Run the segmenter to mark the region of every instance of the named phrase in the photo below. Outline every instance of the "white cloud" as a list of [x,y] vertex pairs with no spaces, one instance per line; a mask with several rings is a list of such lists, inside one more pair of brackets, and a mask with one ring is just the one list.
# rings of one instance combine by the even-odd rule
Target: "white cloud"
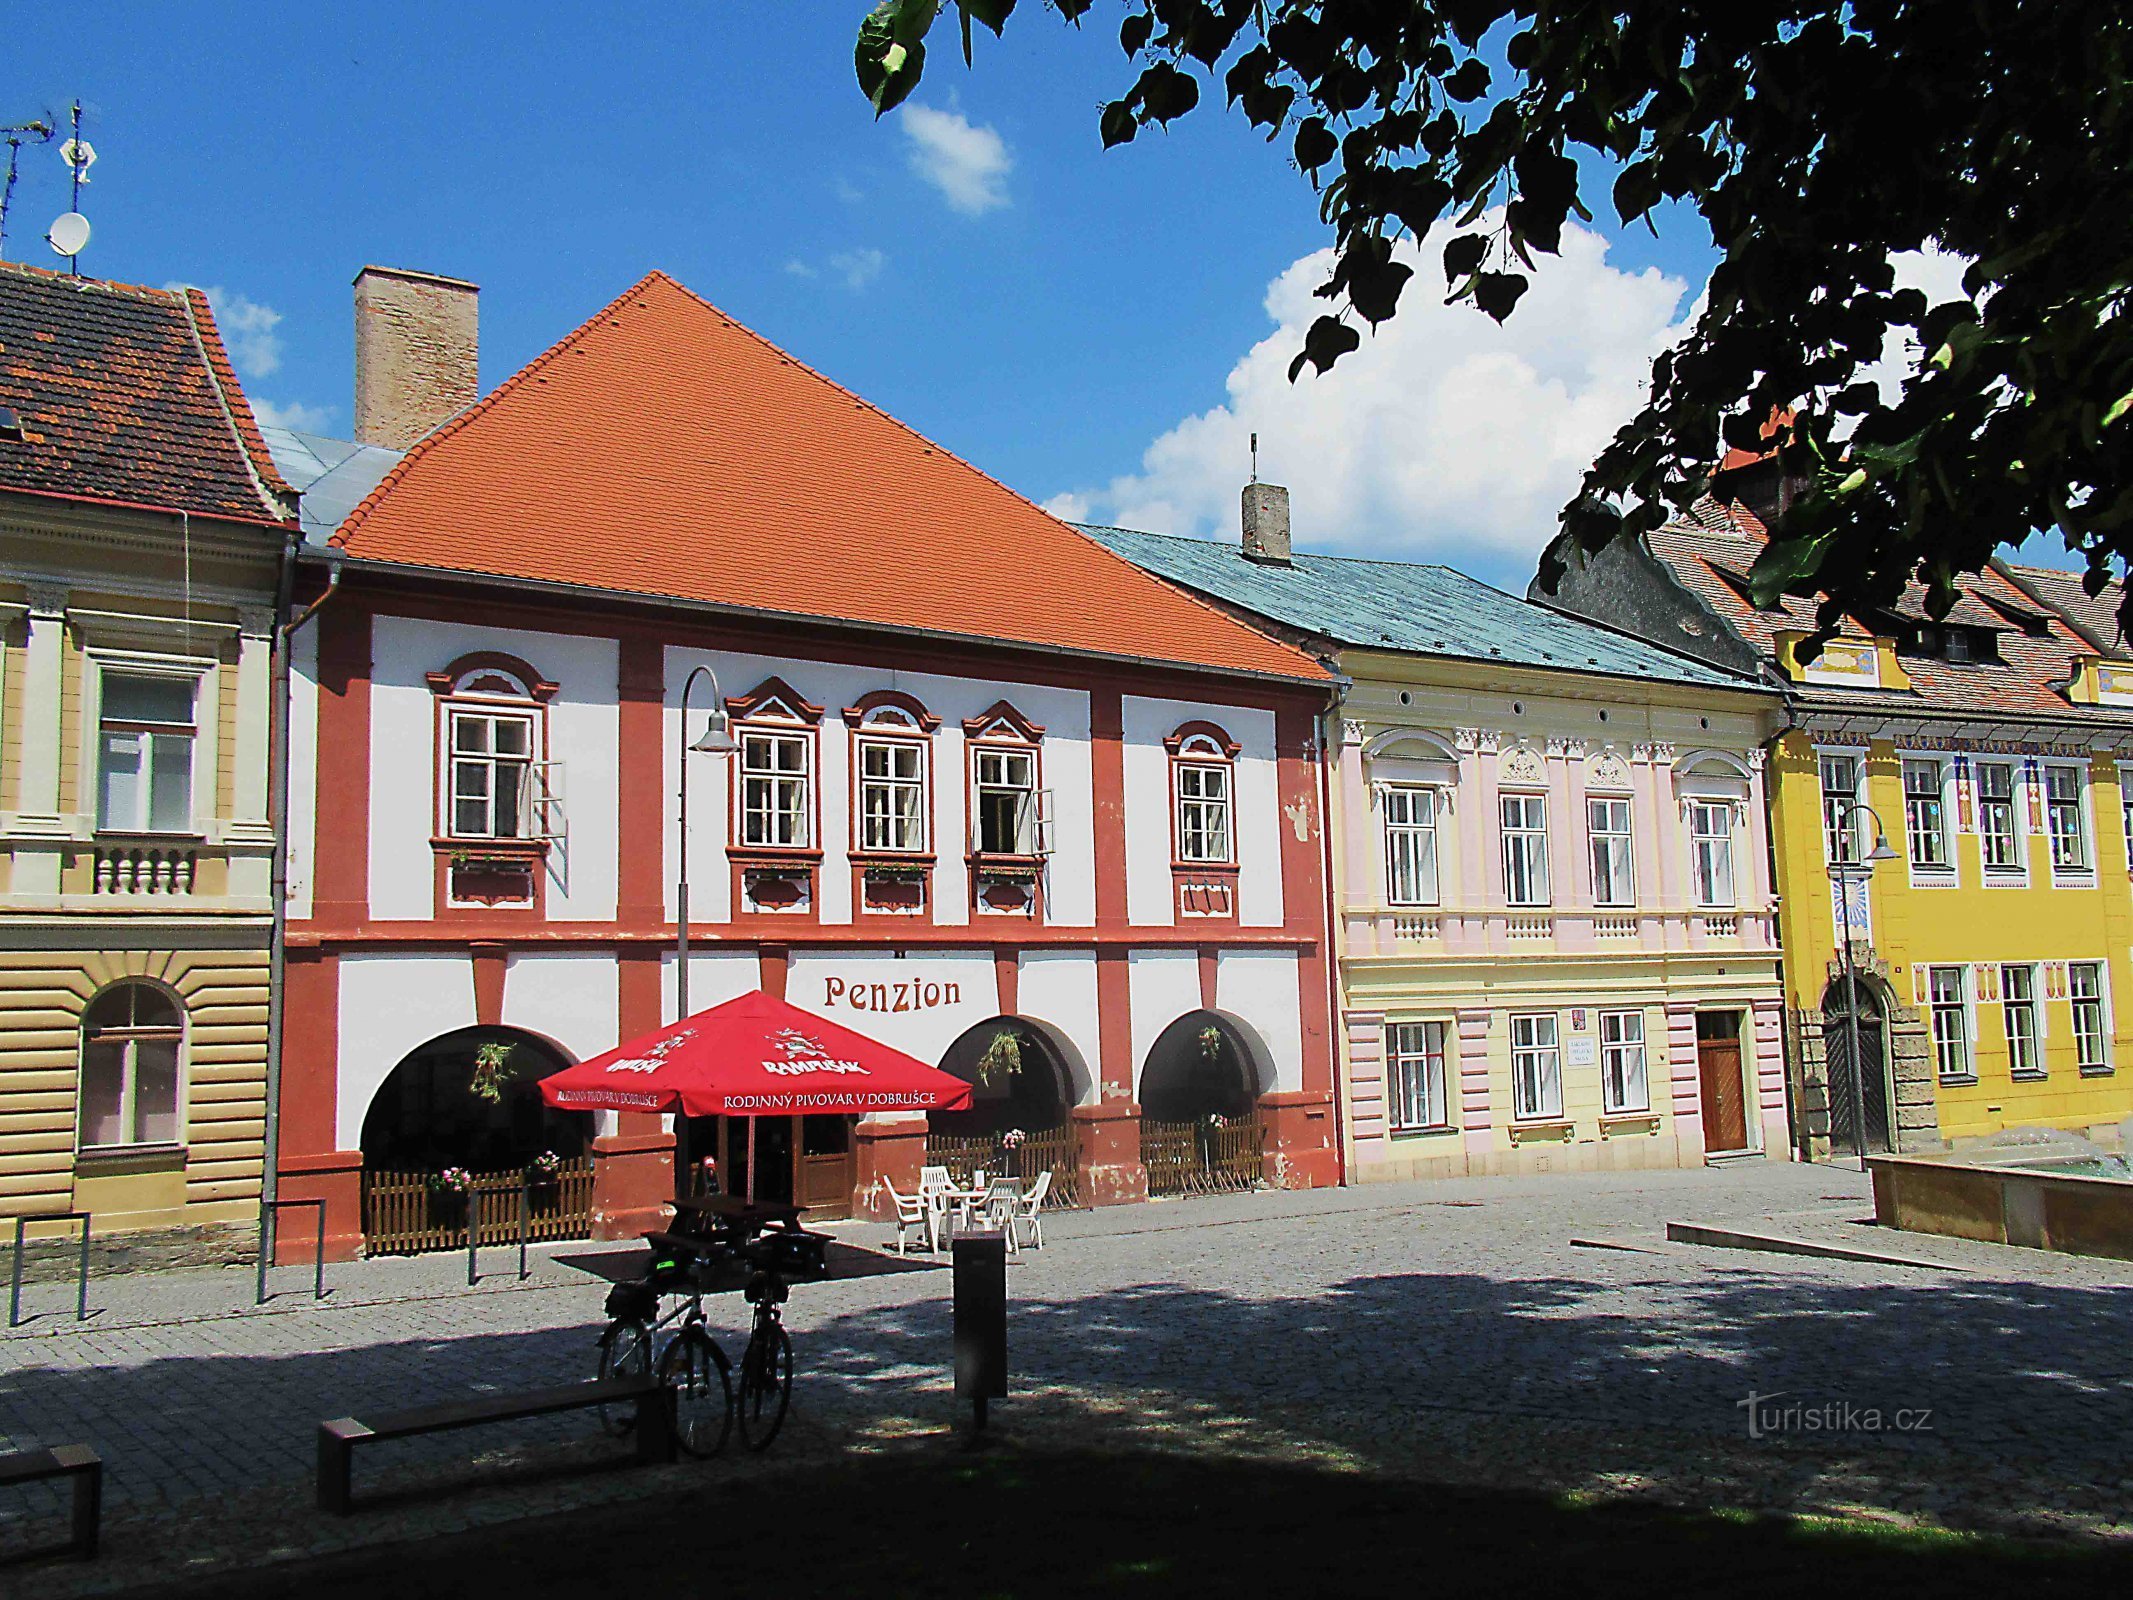
[[887,259],[883,251],[868,246],[831,255],[828,259],[829,266],[843,277],[847,288],[855,291],[863,289],[881,274]]
[[817,269],[802,259],[792,258],[785,262],[782,269],[786,274],[803,279],[811,279],[818,276]]
[[1398,314],[1323,377],[1307,371],[1293,386],[1286,373],[1311,321],[1328,307],[1312,293],[1331,271],[1330,250],[1296,261],[1270,285],[1264,302],[1275,329],[1236,362],[1227,379],[1228,402],[1184,419],[1148,446],[1138,472],[1053,498],[1052,509],[1155,531],[1234,535],[1252,431],[1259,433],[1261,477],[1291,487],[1295,534],[1302,547],[1380,553],[1504,569],[1535,555],[1555,533],[1557,514],[1598,452],[1639,406],[1653,356],[1686,330],[1685,282],[1652,269],[1631,273],[1608,265],[1606,240],[1575,225],[1565,228],[1560,258],[1541,258],[1532,286],[1502,328],[1467,304],[1443,305],[1442,229],[1399,253],[1414,270]]
[[1014,161],[1002,137],[990,126],[974,125],[960,114],[912,104],[901,113],[901,126],[911,144],[907,154],[911,169],[938,189],[952,209],[974,216],[1009,204],[1005,183]]
[[[1969,298],[1961,281],[1970,264],[1967,258],[1930,245],[1923,251],[1897,253],[1889,258],[1899,288],[1917,288],[1924,293],[1929,307]],[[1876,382],[1885,405],[1897,403],[1903,381],[1915,370],[1923,353],[1917,339],[1907,332],[1891,330],[1884,341],[1881,357],[1862,376]]]
[[[239,374],[249,380],[270,376],[280,368],[283,344],[275,330],[283,319],[282,313],[220,286],[207,286],[200,291],[209,299],[219,333]],[[183,287],[173,283],[166,288]]]
[[251,396],[246,396],[258,423],[267,427],[280,427],[300,432],[324,433],[335,413],[333,407],[308,405],[298,402],[283,404]]

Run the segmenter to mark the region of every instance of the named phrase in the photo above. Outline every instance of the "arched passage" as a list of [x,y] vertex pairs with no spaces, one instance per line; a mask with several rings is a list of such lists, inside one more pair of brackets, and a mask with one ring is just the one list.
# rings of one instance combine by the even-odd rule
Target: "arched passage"
[[967,1111],[929,1114],[927,1164],[947,1167],[958,1182],[967,1182],[977,1170],[1003,1171],[1032,1183],[1044,1170],[1053,1173],[1049,1193],[1053,1204],[1076,1204],[1078,1160],[1069,1114],[1087,1074],[1071,1044],[1050,1025],[1031,1018],[1003,1014],[972,1027],[954,1041],[938,1062],[941,1069],[973,1085],[973,1103]]
[[518,1029],[474,1026],[445,1034],[424,1043],[406,1055],[381,1084],[365,1114],[360,1141],[367,1169],[429,1174],[453,1166],[477,1173],[517,1171],[550,1152],[568,1162],[584,1155],[591,1133],[589,1113],[551,1111],[540,1099],[538,1079],[571,1064],[567,1056],[547,1040]]
[[1199,1010],[1184,1014],[1166,1027],[1151,1046],[1142,1071],[1138,1097],[1146,1120],[1169,1123],[1195,1122],[1210,1117],[1233,1119],[1253,1116],[1258,1096],[1273,1083],[1263,1044],[1248,1023],[1221,1011]]
[[[1885,1007],[1874,986],[1860,976],[1849,982],[1839,977],[1826,989],[1823,1005],[1823,1039],[1832,1157],[1860,1149],[1859,1131],[1863,1114],[1866,1151],[1887,1153],[1892,1147]],[[1852,1040],[1857,1034],[1856,1073]]]

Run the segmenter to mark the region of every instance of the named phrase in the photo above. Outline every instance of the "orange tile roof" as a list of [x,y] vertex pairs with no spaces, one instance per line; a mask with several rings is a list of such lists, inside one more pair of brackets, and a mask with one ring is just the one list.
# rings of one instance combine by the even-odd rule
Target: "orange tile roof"
[[222,344],[207,299],[197,290],[154,289],[59,273],[18,263],[0,263],[0,402],[19,413],[24,438],[0,446],[0,489],[151,507],[253,522],[291,521],[294,493],[276,471]]
[[1255,674],[1325,680],[1316,661],[1167,586],[753,333],[662,273],[652,273],[465,413],[423,439],[343,524],[334,541],[356,557],[466,572]]

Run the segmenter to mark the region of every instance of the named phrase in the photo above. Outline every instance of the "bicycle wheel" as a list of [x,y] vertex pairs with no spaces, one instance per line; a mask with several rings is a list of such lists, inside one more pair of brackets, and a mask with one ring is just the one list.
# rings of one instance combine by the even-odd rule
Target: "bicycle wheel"
[[[649,1328],[641,1321],[634,1319],[618,1319],[609,1325],[599,1340],[596,1376],[601,1380],[648,1377],[652,1366],[652,1337]],[[603,1406],[598,1407],[600,1424],[607,1433],[618,1437],[627,1436],[635,1422],[635,1406]]]
[[727,1441],[733,1424],[735,1406],[729,1361],[703,1327],[690,1326],[668,1344],[659,1365],[660,1382],[675,1390],[677,1443],[684,1453],[699,1460],[717,1455]]
[[762,1451],[776,1438],[789,1406],[792,1377],[791,1341],[780,1321],[759,1322],[744,1356],[738,1399],[739,1422],[743,1440],[751,1451]]

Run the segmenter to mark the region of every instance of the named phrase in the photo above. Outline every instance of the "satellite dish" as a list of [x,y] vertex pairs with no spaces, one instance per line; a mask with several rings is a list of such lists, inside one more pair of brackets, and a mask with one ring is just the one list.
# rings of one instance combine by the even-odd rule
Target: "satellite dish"
[[71,211],[56,218],[45,236],[52,249],[61,256],[71,258],[79,255],[89,241],[91,230],[89,220],[80,213]]
[[72,169],[78,182],[88,182],[87,172],[97,159],[97,154],[89,143],[76,137],[63,142],[59,148],[60,158]]

